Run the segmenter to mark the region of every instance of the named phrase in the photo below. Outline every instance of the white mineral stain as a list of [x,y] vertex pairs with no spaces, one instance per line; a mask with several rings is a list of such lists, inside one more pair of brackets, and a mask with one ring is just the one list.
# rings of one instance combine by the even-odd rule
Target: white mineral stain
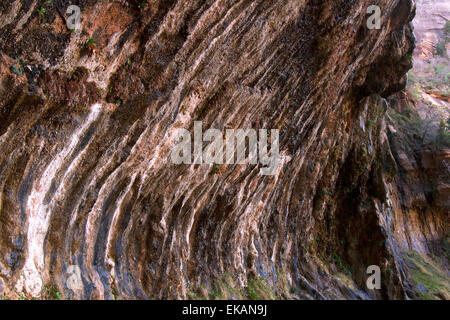
[[39,181],[34,184],[30,195],[27,202],[27,206],[26,210],[29,215],[29,222],[27,234],[27,249],[28,255],[19,280],[15,286],[18,291],[24,291],[33,296],[39,296],[41,292],[43,284],[42,277],[40,273],[44,268],[44,242],[49,226],[51,215],[51,208],[43,203],[45,196],[51,187],[52,182],[59,169],[69,160],[73,153],[81,138],[92,123],[97,120],[100,114],[101,108],[100,104],[96,104],[91,107],[91,111],[88,117],[80,128],[74,134],[69,145],[61,152],[56,157],[47,168]]

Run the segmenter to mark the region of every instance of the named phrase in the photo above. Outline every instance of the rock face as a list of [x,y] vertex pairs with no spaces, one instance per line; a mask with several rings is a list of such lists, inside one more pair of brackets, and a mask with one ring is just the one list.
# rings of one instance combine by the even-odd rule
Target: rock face
[[450,17],[450,2],[443,0],[421,0],[417,2],[417,14],[414,20],[414,32],[416,37],[417,49],[416,55],[421,58],[429,58],[432,56],[433,48],[438,42],[443,35],[446,21],[449,21]]
[[[396,162],[390,148],[384,116],[388,105],[385,98],[404,88],[414,46],[411,22],[416,8],[411,0],[378,0],[382,15],[381,30],[366,29],[366,11],[371,1],[299,1],[153,0],[144,5],[139,1],[73,1],[82,8],[82,31],[71,32],[65,25],[67,1],[55,0],[45,5],[36,0],[8,1],[0,3],[1,97],[0,112],[0,294],[11,296],[20,291],[29,296],[40,296],[45,288],[56,288],[64,297],[88,299],[137,298],[187,298],[190,292],[214,287],[215,280],[227,276],[235,288],[248,288],[250,283],[263,280],[276,297],[293,298],[405,299],[409,285],[396,230],[393,193]],[[274,176],[261,176],[259,165],[174,165],[169,158],[178,128],[192,129],[197,119],[206,128],[280,129],[280,164]],[[366,268],[372,264],[381,267],[382,285],[380,290],[368,290]],[[73,266],[80,269],[81,289],[68,285],[67,276]]]
[[[401,250],[408,272],[413,281],[407,290],[411,297],[450,299],[449,265],[450,253],[448,220],[450,209],[450,114],[449,87],[450,63],[448,55],[434,49],[440,43],[448,44],[450,22],[445,22],[450,13],[450,4],[446,1],[436,1],[422,0],[417,3],[417,14],[414,20],[414,31],[418,44],[413,56],[414,68],[410,71],[407,89],[389,100],[390,107],[387,116],[389,144],[396,163],[395,183],[389,185],[394,235]],[[440,283],[439,288],[432,286]],[[429,287],[424,292],[423,287]]]

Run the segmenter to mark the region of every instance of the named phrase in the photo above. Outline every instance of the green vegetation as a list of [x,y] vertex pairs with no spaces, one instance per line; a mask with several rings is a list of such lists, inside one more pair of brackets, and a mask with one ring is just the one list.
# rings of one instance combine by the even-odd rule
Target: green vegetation
[[207,290],[204,285],[200,285],[199,287],[194,290],[188,290],[186,294],[188,300],[206,300],[208,299],[208,295]]
[[27,300],[25,294],[20,292],[18,292],[16,293],[20,301],[21,300]]
[[234,286],[234,282],[231,275],[227,274],[221,279],[216,279],[212,290],[210,294],[210,299],[215,300],[224,300],[236,298],[234,299],[243,299],[245,295],[243,291],[238,289]]
[[212,167],[211,173],[213,174],[217,174],[219,170],[218,167],[218,166],[215,162]]
[[443,248],[444,254],[447,260],[450,261],[450,242],[448,241],[448,237],[447,239],[444,239],[443,244]]
[[187,292],[188,299],[193,300],[221,300],[236,299],[241,300],[246,298],[245,293],[242,289],[238,289],[235,285],[235,281],[231,275],[227,273],[221,277],[214,280],[212,287],[209,292],[205,285],[200,285],[197,289],[193,290]]
[[408,73],[408,78],[409,84],[415,85],[418,81],[419,83],[419,79],[416,75],[411,69]]
[[23,75],[24,73],[24,68],[20,60],[20,59],[17,58],[16,61],[16,63],[12,65],[10,69],[14,74]]
[[393,109],[389,109],[389,115],[400,124],[411,124],[411,125],[415,124],[419,124],[421,118],[417,115],[419,114],[414,113],[409,110],[407,110],[404,112],[398,112],[397,110]]
[[367,126],[368,128],[372,128],[376,123],[375,120],[369,119],[367,122]]
[[[398,149],[403,151],[414,150],[426,147],[441,149],[450,146],[449,135],[449,125],[444,111],[445,105],[438,100],[445,101],[445,97],[450,96],[450,68],[441,58],[437,57],[426,60],[418,59],[413,71],[409,71],[408,75],[406,107],[404,109],[404,104],[395,110],[389,107],[388,115],[396,130],[395,134],[399,140],[396,144]],[[447,51],[446,47],[450,39],[450,22],[446,22],[444,29],[444,34],[434,48],[433,55],[447,57]],[[414,108],[409,104],[414,103]],[[441,119],[444,115],[445,119]]]
[[415,251],[407,251],[405,257],[411,266],[409,269],[410,275],[416,285],[423,285],[426,289],[426,291],[420,290],[415,290],[420,299],[431,300],[429,299],[435,300],[443,297],[450,298],[450,282],[446,272],[439,267],[437,263],[430,258],[423,255]]
[[420,77],[417,76],[413,71],[409,71],[408,74],[408,89],[409,93],[413,96],[415,100],[421,100],[421,96],[420,91],[421,83],[425,81]]
[[62,295],[61,294],[56,286],[57,285],[45,285],[42,290],[41,292],[41,296],[43,300],[60,300],[62,299]]
[[436,75],[440,74],[445,68],[445,65],[441,65],[437,64],[439,65],[434,66],[435,72]]
[[46,22],[46,19],[44,17],[47,10],[46,10],[45,6],[47,6],[51,4],[51,0],[44,0],[41,6],[38,10],[38,13],[41,18],[41,22],[44,23]]
[[[446,45],[448,45],[449,35],[447,30],[445,37],[438,40],[438,43],[433,46],[433,55],[438,58],[431,59],[425,63],[419,58],[413,72],[412,70],[408,72],[408,90],[415,100],[421,100],[420,90],[427,92],[431,91],[439,94],[449,89],[450,71],[448,64],[442,62],[441,57],[447,57],[447,52]],[[445,28],[450,29],[448,22]]]
[[[399,126],[403,127],[401,133],[404,137],[404,139],[409,139],[411,144],[414,144],[412,137],[414,136],[420,138],[416,141],[421,144],[425,144],[432,143],[432,130],[430,130],[430,126],[432,125],[433,119],[429,118],[423,120],[418,113],[408,105],[408,108],[402,112],[398,112],[398,111],[391,108],[389,109],[388,113],[391,119],[395,121]],[[402,146],[399,146],[402,151]]]
[[[59,300],[63,299],[61,294],[58,290],[56,286],[57,285],[45,285],[42,289],[41,291],[40,298],[35,297],[31,296],[30,295],[23,292],[15,292],[17,299],[22,300]],[[5,296],[1,296],[1,300],[9,300],[9,297]]]
[[114,300],[118,300],[118,297],[114,289],[111,289],[111,292],[114,298]]
[[[187,291],[187,298],[191,300],[269,300],[273,300],[279,298],[277,295],[267,283],[265,279],[261,277],[249,277],[247,281],[247,288],[239,288],[235,280],[232,275],[227,273],[221,277],[214,280],[212,287],[208,288],[204,285],[201,285],[195,289]],[[289,297],[289,291],[286,279],[279,275],[281,297]]]
[[439,41],[434,47],[434,55],[437,55],[442,57],[446,57],[447,56],[446,43],[447,45],[450,41],[450,22],[448,21],[447,21],[444,27],[444,38],[440,40]]
[[265,280],[262,278],[249,278],[248,281],[248,285],[247,292],[249,299],[254,300],[275,300],[276,298],[275,294],[267,284]]
[[149,5],[148,4],[146,1],[142,1],[142,3],[141,1],[138,7],[141,9],[145,8]]
[[441,56],[441,57],[445,57],[446,55],[446,45],[445,41],[441,40],[434,46],[434,55]]
[[333,255],[333,261],[340,271],[346,275],[351,275],[352,273],[349,267],[348,267],[344,264],[339,256],[338,256],[336,252],[334,252]]
[[411,54],[408,54],[404,55],[402,59],[402,63],[411,64],[413,60],[413,56]]
[[43,5],[39,8],[38,12],[40,16],[44,16],[46,12],[45,6],[47,6],[51,4],[51,0],[44,0],[43,3]]
[[435,144],[439,147],[450,147],[450,117],[446,120],[442,119],[439,125],[438,133],[437,134],[435,138]]
[[446,21],[446,23],[444,27],[444,34],[446,43],[450,42],[450,21]]
[[91,46],[95,45],[96,42],[95,41],[93,38],[90,38],[86,41],[85,46]]

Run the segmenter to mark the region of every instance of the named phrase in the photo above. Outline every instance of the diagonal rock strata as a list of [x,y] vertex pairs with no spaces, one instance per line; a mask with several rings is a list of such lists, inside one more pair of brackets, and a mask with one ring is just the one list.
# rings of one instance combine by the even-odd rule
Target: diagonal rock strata
[[[367,30],[365,13],[370,1],[257,1],[155,0],[140,8],[138,1],[92,1],[76,2],[82,9],[82,30],[73,32],[65,27],[65,1],[52,1],[40,15],[38,1],[4,2],[0,5],[1,92],[0,111],[0,288],[4,295],[20,292],[39,297],[46,287],[56,286],[64,297],[87,299],[137,298],[142,299],[180,299],[203,286],[210,289],[216,279],[228,274],[236,288],[249,287],[255,279],[262,278],[278,297],[282,296],[281,282],[294,293],[287,298],[379,298],[405,299],[404,265],[393,232],[389,186],[395,174],[386,170],[393,162],[384,117],[388,103],[383,99],[404,88],[414,42],[410,22],[414,15],[414,1],[381,0],[378,4],[382,10],[382,29]],[[174,165],[169,158],[178,128],[192,129],[198,119],[207,128],[274,128],[280,130],[280,164],[274,176],[259,175],[260,165]],[[366,289],[367,266],[380,265],[384,281],[381,290]],[[79,267],[83,285],[76,291],[67,286],[67,271],[72,266]],[[23,66],[23,75],[11,71],[11,64]]]

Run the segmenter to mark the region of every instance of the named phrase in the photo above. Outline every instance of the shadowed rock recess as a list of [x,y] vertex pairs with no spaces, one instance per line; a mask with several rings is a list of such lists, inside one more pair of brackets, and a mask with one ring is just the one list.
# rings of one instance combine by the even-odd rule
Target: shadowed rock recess
[[[181,299],[199,297],[310,299],[396,299],[415,298],[416,286],[410,277],[404,253],[416,245],[414,241],[444,241],[449,203],[435,209],[431,218],[399,219],[402,202],[391,195],[396,187],[396,159],[392,154],[386,127],[387,97],[404,88],[414,46],[411,22],[416,8],[412,0],[345,1],[303,0],[150,0],[143,6],[141,1],[72,1],[82,9],[82,30],[70,31],[65,25],[67,1],[7,0],[0,3],[0,296],[45,297],[44,292],[53,291],[64,298],[85,299]],[[174,165],[169,154],[176,142],[174,133],[181,127],[193,131],[194,121],[203,121],[203,128],[280,129],[280,164],[274,176],[260,175],[260,165]],[[366,26],[366,9],[376,3],[382,10],[381,30],[370,30]],[[379,265],[383,282],[380,290],[366,289],[367,266]],[[67,281],[69,266],[79,266],[83,287],[73,291]],[[417,246],[427,252],[426,244]]]

